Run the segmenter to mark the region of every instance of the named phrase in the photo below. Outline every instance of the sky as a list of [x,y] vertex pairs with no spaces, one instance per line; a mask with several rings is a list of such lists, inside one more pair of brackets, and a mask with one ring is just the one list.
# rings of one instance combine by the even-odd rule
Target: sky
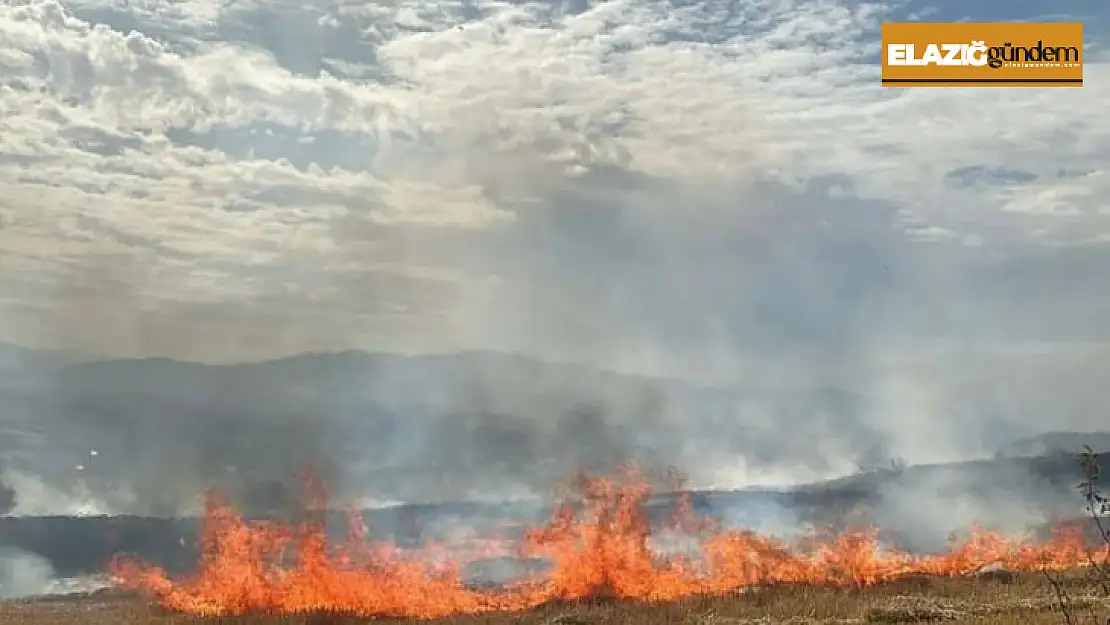
[[[107,356],[161,356],[211,363],[257,360],[304,352],[355,349],[410,353],[493,350],[715,384],[848,389],[867,395],[856,425],[769,406],[693,435],[686,415],[658,409],[660,448],[681,450],[708,483],[736,486],[773,478],[793,482],[854,470],[856,459],[835,446],[858,432],[882,432],[897,456],[917,464],[989,452],[995,422],[1021,435],[1054,429],[1105,430],[1110,359],[1110,115],[1110,7],[1098,0],[960,2],[797,0],[320,1],[260,0],[11,0],[0,3],[0,341]],[[1085,82],[1080,89],[883,89],[879,84],[880,23],[912,20],[1079,20],[1085,23]],[[637,395],[581,432],[581,442],[629,430],[642,403]],[[545,410],[520,410],[512,424],[540,441],[562,406],[554,400]],[[423,461],[458,440],[415,424],[411,457]],[[780,453],[793,453],[772,468],[748,466],[735,449]],[[819,476],[799,473],[808,456],[845,461]],[[462,404],[510,390],[474,384]],[[84,454],[84,429],[67,438]],[[395,385],[420,400],[428,388]],[[732,464],[707,454],[723,444]]]
[[[207,362],[254,360],[313,350],[362,349],[407,352],[495,349],[632,371],[718,381],[760,376],[770,382],[868,377],[893,362],[904,371],[1009,368],[1091,378],[1110,353],[1110,294],[1103,285],[1110,262],[1110,118],[1110,56],[1105,47],[1109,9],[1093,0],[1035,3],[641,0],[537,2],[304,2],[236,0],[21,0],[0,5],[0,339],[114,356],[165,356]],[[920,20],[1084,20],[1087,82],[1081,89],[882,89],[877,64],[881,21]]]

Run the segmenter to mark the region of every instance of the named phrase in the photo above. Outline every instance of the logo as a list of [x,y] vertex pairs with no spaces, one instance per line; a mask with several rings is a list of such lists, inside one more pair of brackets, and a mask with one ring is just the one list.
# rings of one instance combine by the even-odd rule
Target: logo
[[1082,23],[883,23],[882,28],[882,85],[896,87],[950,86],[979,87],[1081,87],[1083,83],[1083,60]]

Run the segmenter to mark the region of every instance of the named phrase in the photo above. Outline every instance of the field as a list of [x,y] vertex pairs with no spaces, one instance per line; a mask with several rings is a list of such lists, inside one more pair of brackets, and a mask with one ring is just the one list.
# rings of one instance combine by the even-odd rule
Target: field
[[[182,625],[188,623],[340,625],[371,622],[382,625],[406,623],[441,623],[445,625],[646,625],[665,624],[688,625],[805,625],[869,623],[948,623],[954,625],[1044,625],[1064,623],[1055,594],[1044,576],[1036,574],[999,574],[961,579],[917,577],[866,589],[826,589],[810,587],[768,587],[728,597],[707,597],[656,605],[603,601],[572,604],[550,604],[525,612],[460,616],[432,621],[354,618],[330,615],[275,616],[271,615],[207,619],[170,613],[132,595],[104,592],[88,596],[11,601],[0,604],[0,625]],[[1082,573],[1064,576],[1061,582],[1070,598],[1075,625],[1091,623],[1106,624],[1110,618],[1110,600],[1100,597]]]
[[[442,623],[446,625],[582,625],[623,624],[734,625],[894,623],[939,623],[993,625],[1110,625],[1110,593],[1103,570],[1097,584],[1082,566],[1103,553],[1106,537],[1090,537],[1089,519],[1053,523],[1046,535],[1014,539],[977,527],[942,553],[926,554],[883,548],[876,529],[846,530],[789,543],[742,529],[722,529],[698,514],[687,498],[674,500],[671,526],[654,524],[652,489],[639,473],[631,471],[606,476],[583,476],[575,483],[578,495],[556,508],[548,523],[528,528],[521,540],[476,539],[460,552],[431,545],[424,549],[401,549],[368,541],[360,514],[347,516],[349,534],[338,543],[330,534],[324,507],[309,507],[298,525],[244,518],[219,494],[208,495],[197,543],[202,546],[198,568],[184,579],[174,580],[162,566],[129,556],[113,560],[107,569],[122,586],[88,595],[0,602],[0,625],[76,625],[81,624],[168,625],[190,623],[267,624]],[[548,561],[540,579],[512,589],[467,585],[459,575],[462,563],[517,556]],[[659,529],[697,538],[702,560],[662,557],[648,545]],[[286,614],[258,613],[240,617],[208,618],[172,612],[165,605],[202,614],[281,608]],[[321,606],[381,615],[378,619],[297,611]],[[638,603],[631,597],[671,597],[670,602]],[[387,617],[392,615],[445,616],[435,621]],[[110,534],[119,542],[124,526],[115,524]],[[449,556],[447,569],[436,568],[444,555]],[[556,597],[579,597],[578,601],[552,601]],[[157,593],[159,604],[142,598]],[[316,492],[309,480],[305,493]]]

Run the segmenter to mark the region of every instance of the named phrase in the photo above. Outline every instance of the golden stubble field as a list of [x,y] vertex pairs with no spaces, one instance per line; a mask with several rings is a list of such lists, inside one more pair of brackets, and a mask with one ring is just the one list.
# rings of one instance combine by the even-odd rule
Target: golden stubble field
[[[948,623],[954,625],[1052,625],[1065,623],[1056,593],[1042,574],[1001,574],[968,578],[909,578],[865,589],[833,589],[793,586],[769,587],[729,596],[695,598],[676,602],[652,605],[602,600],[570,604],[550,604],[524,612],[457,616],[430,621],[381,618],[372,619],[320,614],[290,615],[260,615],[220,618],[203,618],[171,613],[136,596],[107,591],[88,596],[0,602],[0,625],[183,625],[187,623],[305,625],[432,623],[447,625],[646,625],[665,624],[688,625],[822,625],[866,623]],[[1069,598],[1073,625],[1110,625],[1110,601],[1081,571],[1060,576],[1060,583]]]

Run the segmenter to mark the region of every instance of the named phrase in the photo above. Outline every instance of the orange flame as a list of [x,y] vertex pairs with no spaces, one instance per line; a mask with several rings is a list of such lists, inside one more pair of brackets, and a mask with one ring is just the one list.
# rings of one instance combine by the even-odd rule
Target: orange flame
[[[581,477],[575,484],[578,497],[561,505],[545,525],[529,530],[516,548],[501,539],[477,543],[471,554],[461,554],[444,545],[430,545],[415,553],[388,543],[371,541],[359,515],[351,514],[347,540],[330,546],[321,520],[309,520],[296,527],[270,522],[246,522],[218,494],[207,494],[198,572],[184,580],[171,580],[163,569],[120,556],[109,567],[116,584],[152,595],[169,609],[199,615],[227,615],[254,612],[342,612],[365,616],[432,618],[458,613],[526,609],[552,600],[608,597],[662,602],[693,595],[724,593],[759,584],[784,583],[865,587],[911,574],[958,576],[972,574],[993,563],[1017,571],[1072,568],[1091,562],[1092,553],[1079,526],[1060,526],[1046,542],[1014,540],[978,527],[944,554],[923,556],[881,549],[875,528],[810,538],[795,545],[748,531],[719,531],[692,511],[688,498],[681,497],[674,528],[700,534],[700,558],[661,557],[648,546],[653,532],[644,507],[653,490],[637,471],[630,469],[608,477]],[[495,590],[476,590],[463,584],[462,566],[475,558],[506,556],[546,557],[552,565],[543,576]],[[309,493],[318,510],[324,509],[323,490],[310,484]]]

